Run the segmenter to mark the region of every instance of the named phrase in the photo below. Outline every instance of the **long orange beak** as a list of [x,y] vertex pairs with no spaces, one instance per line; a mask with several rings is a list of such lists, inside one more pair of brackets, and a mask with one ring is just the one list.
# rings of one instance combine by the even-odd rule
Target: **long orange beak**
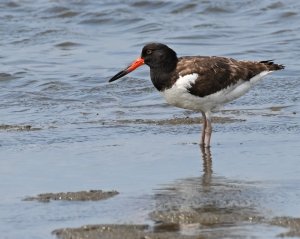
[[133,71],[137,68],[143,65],[144,63],[144,59],[140,58],[137,58],[132,64],[123,70],[118,73],[109,80],[109,82],[112,82],[124,76]]

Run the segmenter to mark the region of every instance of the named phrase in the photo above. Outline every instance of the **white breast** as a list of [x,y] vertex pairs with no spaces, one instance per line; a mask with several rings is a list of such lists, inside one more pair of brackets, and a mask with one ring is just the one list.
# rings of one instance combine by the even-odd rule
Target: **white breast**
[[164,97],[168,103],[177,107],[187,109],[198,111],[207,112],[219,107],[224,104],[238,98],[247,92],[248,92],[251,87],[271,71],[264,71],[250,79],[249,81],[244,81],[240,80],[235,84],[213,94],[204,97],[200,97],[190,94],[188,89],[193,85],[198,77],[197,73],[181,76],[171,88],[161,92]]

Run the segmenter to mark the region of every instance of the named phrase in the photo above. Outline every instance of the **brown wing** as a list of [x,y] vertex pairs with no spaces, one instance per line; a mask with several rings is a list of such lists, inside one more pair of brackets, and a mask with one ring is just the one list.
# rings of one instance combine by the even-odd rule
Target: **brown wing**
[[197,73],[199,76],[195,82],[189,90],[191,94],[202,97],[212,94],[233,84],[240,80],[247,81],[256,75],[264,71],[269,71],[282,69],[285,68],[281,65],[275,64],[271,61],[254,62],[248,61],[238,61],[230,58],[222,57],[202,57],[181,57],[178,62],[177,69],[180,75],[184,75],[188,74]]

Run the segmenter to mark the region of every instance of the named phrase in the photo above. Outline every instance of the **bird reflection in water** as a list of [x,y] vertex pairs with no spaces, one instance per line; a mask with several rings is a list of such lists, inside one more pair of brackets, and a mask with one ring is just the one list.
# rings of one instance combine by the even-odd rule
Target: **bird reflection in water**
[[218,238],[229,237],[236,235],[247,236],[247,232],[238,226],[242,223],[246,225],[255,222],[259,222],[263,220],[262,212],[259,199],[260,198],[259,191],[253,182],[248,182],[229,179],[217,175],[213,173],[212,156],[210,148],[204,147],[200,147],[201,160],[203,165],[203,174],[199,177],[186,178],[177,180],[166,187],[156,191],[154,198],[155,202],[155,210],[150,213],[150,217],[155,223],[154,230],[157,232],[165,231],[166,232],[178,232],[192,236],[209,236],[209,238]]
[[212,165],[212,157],[211,153],[210,148],[204,147],[200,145],[200,149],[202,154],[203,166],[203,170],[202,183],[203,187],[209,186],[211,182],[212,172],[213,174]]

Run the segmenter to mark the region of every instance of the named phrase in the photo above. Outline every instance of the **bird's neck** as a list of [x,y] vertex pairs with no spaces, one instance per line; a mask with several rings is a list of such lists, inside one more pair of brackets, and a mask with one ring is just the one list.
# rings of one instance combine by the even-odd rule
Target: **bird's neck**
[[166,89],[171,88],[174,82],[174,79],[178,79],[176,77],[176,68],[178,60],[176,56],[176,60],[175,58],[169,61],[167,61],[162,64],[158,67],[151,67],[150,70],[151,81],[157,90],[162,91]]

